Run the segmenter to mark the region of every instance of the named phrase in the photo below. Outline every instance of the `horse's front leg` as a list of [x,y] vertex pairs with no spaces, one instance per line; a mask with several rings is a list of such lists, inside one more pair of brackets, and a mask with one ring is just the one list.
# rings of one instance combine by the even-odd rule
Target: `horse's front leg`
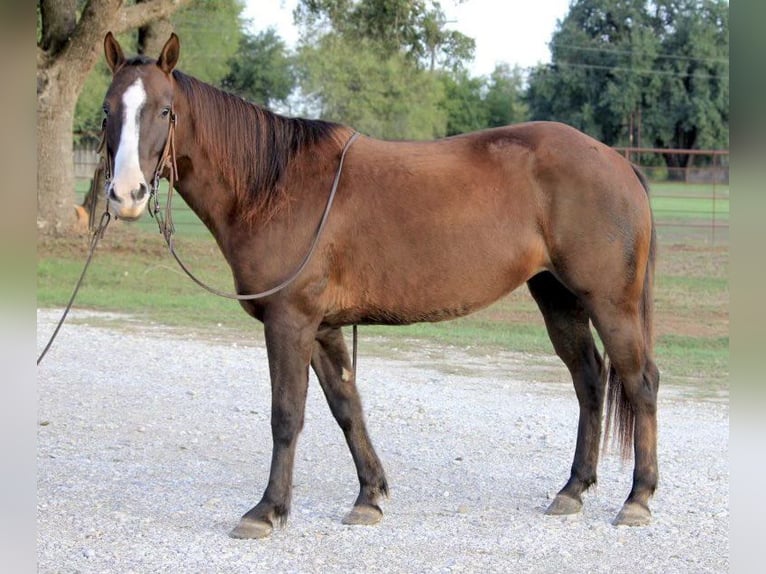
[[308,380],[308,370],[317,327],[305,318],[292,316],[289,312],[274,313],[274,320],[264,319],[265,333],[271,380],[272,404],[271,420],[273,443],[273,449],[269,480],[261,501],[244,515],[229,535],[234,538],[262,538],[271,534],[274,525],[285,522],[290,510],[293,469],[297,439],[303,426]]

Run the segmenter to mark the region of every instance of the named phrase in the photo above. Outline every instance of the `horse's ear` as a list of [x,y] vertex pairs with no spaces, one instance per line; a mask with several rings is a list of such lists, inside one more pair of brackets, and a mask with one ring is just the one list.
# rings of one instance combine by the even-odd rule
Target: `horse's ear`
[[104,41],[104,50],[107,63],[113,74],[124,64],[125,60],[122,49],[117,41],[110,30],[106,35]]
[[180,53],[180,44],[178,36],[173,32],[164,46],[156,64],[166,73],[170,74],[175,67],[178,61]]

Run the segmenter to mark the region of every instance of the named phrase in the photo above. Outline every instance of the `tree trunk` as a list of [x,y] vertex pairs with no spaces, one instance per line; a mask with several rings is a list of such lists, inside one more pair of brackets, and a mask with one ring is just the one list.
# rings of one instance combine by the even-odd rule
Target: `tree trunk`
[[663,153],[668,171],[668,180],[674,182],[683,182],[686,178],[686,168],[690,155],[683,153]]
[[78,92],[65,82],[57,81],[59,66],[55,66],[45,73],[43,78],[38,77],[37,133],[38,185],[37,195],[38,205],[37,225],[40,231],[57,235],[68,232],[74,222],[74,168],[72,158],[72,137],[74,113]]
[[[158,18],[146,25],[142,26],[138,29],[138,43],[137,47],[138,53],[153,58],[157,58],[173,30],[173,26],[169,18]],[[149,0],[136,0],[136,5],[146,4]]]

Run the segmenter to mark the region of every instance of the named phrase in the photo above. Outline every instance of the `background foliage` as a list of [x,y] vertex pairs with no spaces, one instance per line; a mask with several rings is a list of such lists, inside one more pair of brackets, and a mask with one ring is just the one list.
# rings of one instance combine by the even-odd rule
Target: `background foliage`
[[[300,0],[294,16],[301,35],[298,44],[291,50],[273,29],[252,35],[241,16],[242,0],[196,0],[172,16],[172,24],[182,40],[182,68],[188,73],[261,104],[298,115],[320,117],[349,124],[370,135],[387,138],[431,138],[533,119],[564,121],[610,145],[700,149],[728,147],[729,86],[728,79],[728,1],[719,0],[575,0],[550,39],[551,62],[528,70],[500,63],[490,76],[473,76],[468,71],[475,40],[449,28],[440,3],[429,0]],[[88,79],[77,106],[75,139],[96,134],[100,126],[100,102],[109,80],[106,68],[101,62]],[[668,167],[684,167],[690,156],[664,156]],[[135,35],[125,34],[124,43],[129,50],[135,47]]]

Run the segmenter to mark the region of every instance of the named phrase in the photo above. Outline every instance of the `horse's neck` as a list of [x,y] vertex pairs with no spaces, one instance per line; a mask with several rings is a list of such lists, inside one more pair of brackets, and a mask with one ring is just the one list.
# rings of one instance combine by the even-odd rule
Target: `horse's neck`
[[233,209],[233,194],[225,194],[219,167],[215,165],[199,146],[194,145],[194,138],[193,134],[176,139],[180,144],[176,149],[177,177],[175,187],[188,206],[217,238],[227,217],[227,213]]

